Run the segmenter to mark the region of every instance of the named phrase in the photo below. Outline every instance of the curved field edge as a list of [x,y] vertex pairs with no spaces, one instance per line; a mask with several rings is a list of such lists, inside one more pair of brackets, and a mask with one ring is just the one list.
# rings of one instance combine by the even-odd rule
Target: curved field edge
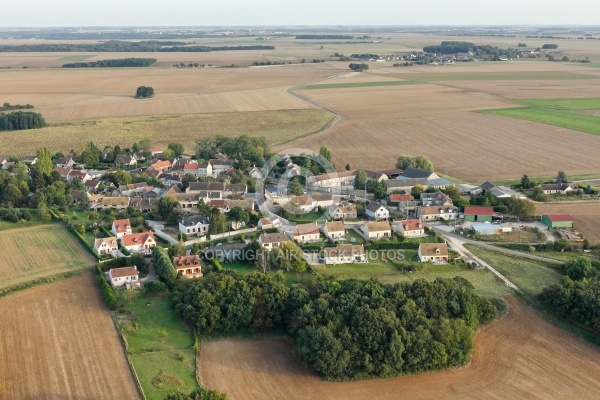
[[184,144],[186,151],[190,152],[195,150],[195,141],[200,138],[218,135],[235,135],[264,136],[271,145],[281,144],[305,137],[321,131],[334,120],[334,116],[325,111],[317,109],[299,109],[295,110],[190,114],[157,115],[153,116],[106,118],[55,123],[41,129],[21,131],[0,132],[0,144],[3,154],[18,155],[34,154],[37,148],[49,147],[52,152],[58,151],[67,152],[86,142],[92,141],[100,148],[117,145],[127,147],[143,139],[149,139],[153,145],[166,147],[168,143],[177,142]]
[[[420,399],[443,398],[498,398],[498,393],[502,393],[502,398],[530,398],[535,395],[535,399],[573,398],[595,399],[600,386],[600,382],[595,378],[600,371],[600,352],[544,321],[513,296],[507,296],[511,311],[507,316],[482,329],[475,338],[475,353],[471,363],[464,368],[387,379],[349,382],[325,382],[309,371],[293,356],[291,345],[287,341],[268,339],[228,339],[202,342],[199,373],[202,383],[211,388],[227,393],[229,399],[263,399],[265,392],[271,393],[272,397],[293,400],[319,398],[331,400],[355,398],[397,399],[401,392],[403,398]],[[570,379],[577,375],[577,385],[564,385],[565,379]]]

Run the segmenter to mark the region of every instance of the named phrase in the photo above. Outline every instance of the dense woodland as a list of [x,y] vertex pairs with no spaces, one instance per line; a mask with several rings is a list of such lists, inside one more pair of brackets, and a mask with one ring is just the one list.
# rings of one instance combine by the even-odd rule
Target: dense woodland
[[581,257],[576,260],[566,265],[564,271],[566,275],[561,283],[553,285],[544,289],[539,298],[554,312],[564,315],[588,327],[598,333],[600,333],[600,264],[584,257]]
[[0,107],[0,111],[11,111],[15,110],[32,109],[34,108],[34,106],[30,104],[22,105],[18,104],[14,105],[9,103],[5,103]]
[[102,60],[90,62],[84,62],[68,63],[63,65],[62,68],[99,68],[122,67],[148,67],[156,63],[158,59],[152,58],[127,58],[123,59],[116,59]]
[[178,314],[200,335],[237,333],[247,331],[267,331],[275,328],[287,331],[295,340],[295,352],[307,367],[329,380],[358,379],[372,377],[384,377],[443,369],[463,365],[469,361],[473,350],[473,338],[477,327],[493,320],[497,312],[489,301],[476,295],[471,284],[462,278],[429,282],[418,280],[413,283],[386,285],[373,280],[364,281],[323,279],[317,278],[307,285],[296,284],[289,288],[284,285],[282,274],[268,275],[256,272],[243,277],[232,271],[210,273],[201,280],[184,282],[175,289],[174,298]]
[[12,131],[17,130],[38,129],[46,126],[46,123],[43,117],[40,113],[20,111],[8,113],[0,113],[0,131]]
[[0,52],[205,52],[235,50],[273,50],[274,46],[255,45],[247,46],[191,46],[187,43],[175,41],[144,41],[136,42],[113,40],[101,43],[93,44],[52,44],[0,45]]

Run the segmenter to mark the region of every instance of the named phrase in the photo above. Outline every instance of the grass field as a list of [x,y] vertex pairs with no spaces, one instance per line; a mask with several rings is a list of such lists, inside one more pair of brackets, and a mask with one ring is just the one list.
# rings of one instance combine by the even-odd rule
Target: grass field
[[395,86],[408,85],[415,84],[415,82],[408,80],[392,80],[388,81],[361,82],[344,83],[318,84],[301,86],[297,90],[310,90],[329,89],[352,88],[368,87],[391,86]]
[[13,229],[0,231],[0,247],[2,255],[0,259],[0,288],[11,286],[39,278],[66,272],[88,268],[95,264],[95,260],[89,253],[76,239],[73,235],[60,225],[51,224],[33,227]]
[[[126,338],[131,359],[147,399],[152,400],[162,400],[165,396],[178,390],[189,392],[198,387],[195,375],[196,357],[194,347],[194,337],[179,320],[175,314],[170,297],[148,297],[137,291],[128,292],[120,291],[118,301],[125,304],[126,314],[117,314],[122,333]],[[159,388],[160,384],[157,377],[166,382],[163,388]]]
[[475,245],[471,245],[467,244],[466,247],[478,257],[492,266],[517,286],[522,291],[530,296],[534,296],[540,293],[544,287],[560,282],[562,275],[555,270],[540,262],[523,258],[520,258],[481,248]]
[[[248,263],[240,261],[234,261],[229,263],[225,262],[222,263],[223,268],[233,270],[243,275],[247,275],[253,272],[258,271],[256,267]],[[288,287],[295,283],[302,282],[304,275],[292,272],[288,273],[284,272],[284,282]]]
[[297,110],[250,112],[167,115],[113,118],[106,118],[73,122],[56,123],[41,129],[24,131],[3,132],[0,136],[0,147],[4,153],[19,155],[35,154],[36,149],[46,146],[53,152],[58,151],[67,152],[85,142],[92,141],[101,149],[108,145],[113,146],[118,144],[122,147],[129,147],[135,142],[145,139],[151,140],[153,145],[166,147],[168,143],[179,142],[185,145],[186,151],[193,152],[196,139],[216,135],[233,135],[246,134],[252,136],[265,136],[271,144],[285,143],[311,134],[319,130],[333,120],[333,116],[325,111],[314,109]]
[[[486,270],[474,270],[463,265],[437,265],[425,263],[420,270],[410,273],[401,272],[391,263],[377,262],[373,262],[368,264],[352,264],[331,266],[327,265],[311,266],[312,269],[322,274],[335,276],[341,279],[349,279],[353,278],[366,279],[373,277],[381,282],[391,284],[399,282],[411,282],[418,279],[433,280],[438,277],[451,279],[457,276],[463,277],[472,283],[479,294],[486,297],[500,297],[510,292],[510,289],[504,285],[492,274]],[[408,253],[407,257],[410,258],[412,253]]]
[[91,273],[86,273],[81,276],[34,288],[0,299],[0,383],[0,398],[4,400],[21,399],[46,399],[50,400],[85,399],[95,400],[138,399],[139,395],[128,364],[116,329]]

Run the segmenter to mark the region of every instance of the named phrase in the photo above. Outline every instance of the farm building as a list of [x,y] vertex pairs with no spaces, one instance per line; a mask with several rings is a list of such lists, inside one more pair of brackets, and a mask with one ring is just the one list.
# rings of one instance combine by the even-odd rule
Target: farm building
[[125,286],[128,289],[132,287],[140,287],[139,274],[136,266],[131,267],[127,267],[115,268],[109,270],[109,278],[112,286],[116,288]]
[[465,221],[474,222],[492,222],[494,212],[493,207],[489,206],[464,206],[464,217]]
[[427,262],[440,263],[448,262],[448,249],[446,243],[420,243],[418,251],[418,255],[419,261],[423,262]]
[[574,220],[570,215],[562,214],[557,214],[555,215],[542,215],[541,222],[549,228],[547,229],[560,228],[573,228],[573,224]]
[[487,223],[471,223],[471,230],[475,233],[481,235],[493,235],[497,234],[508,233],[512,231],[512,228],[509,226],[504,226]]

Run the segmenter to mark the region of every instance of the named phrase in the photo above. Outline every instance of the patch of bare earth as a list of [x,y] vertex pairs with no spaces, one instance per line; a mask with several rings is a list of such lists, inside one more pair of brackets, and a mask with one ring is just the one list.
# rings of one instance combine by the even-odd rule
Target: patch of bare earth
[[38,287],[0,299],[0,381],[0,399],[90,400],[139,399],[139,395],[115,327],[91,273],[87,273],[78,277]]
[[476,337],[474,357],[469,366],[460,369],[391,379],[337,383],[325,382],[304,368],[292,354],[291,344],[283,340],[267,339],[246,340],[240,339],[222,340],[202,343],[202,356],[199,374],[204,385],[227,393],[228,398],[249,400],[267,398],[292,400],[301,399],[345,400],[350,399],[508,399],[597,399],[600,388],[600,352],[543,320],[514,297],[509,297],[510,312],[508,316],[482,330]]

